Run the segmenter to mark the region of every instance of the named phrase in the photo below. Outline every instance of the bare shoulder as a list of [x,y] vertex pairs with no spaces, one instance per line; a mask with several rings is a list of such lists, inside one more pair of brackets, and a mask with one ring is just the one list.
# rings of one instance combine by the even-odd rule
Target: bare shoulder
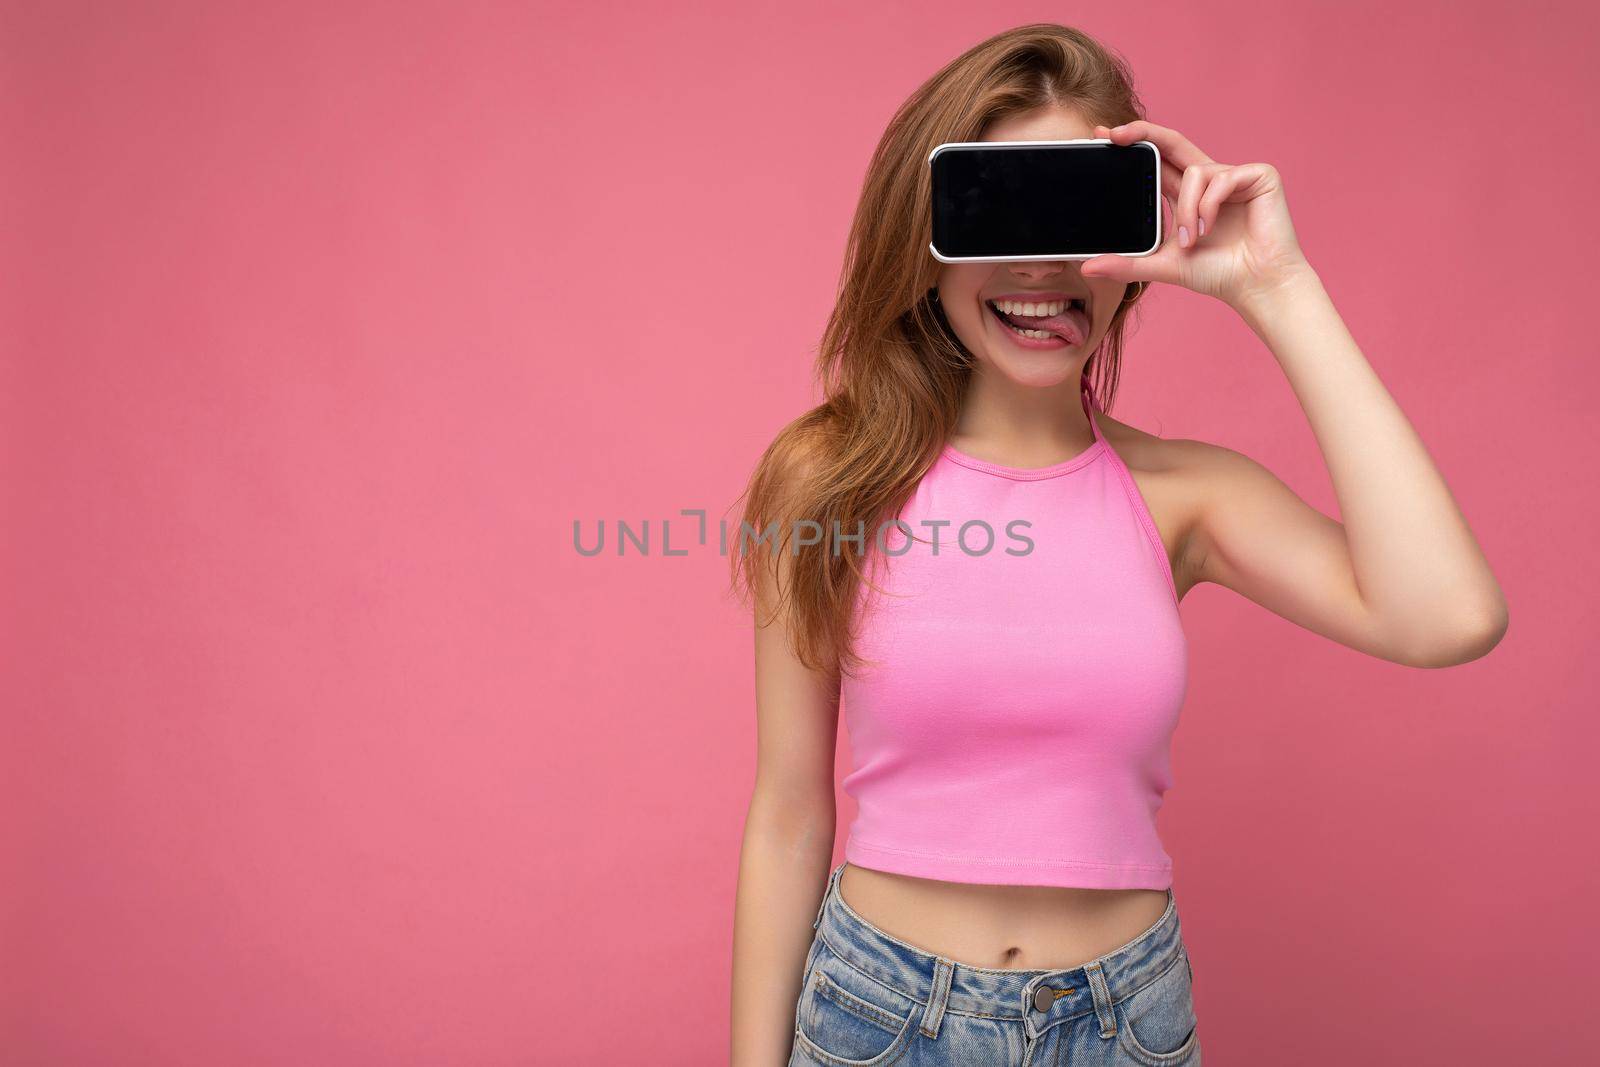
[[1251,467],[1260,468],[1250,457],[1228,447],[1190,438],[1162,437],[1099,412],[1097,419],[1106,438],[1132,472],[1157,476],[1169,475],[1174,482],[1195,482],[1242,473]]
[[1262,470],[1251,458],[1226,447],[1195,439],[1163,437],[1100,413],[1096,418],[1108,443],[1128,468],[1168,551],[1180,597],[1198,580],[1201,522],[1209,500],[1215,500],[1224,487],[1250,477],[1252,468]]

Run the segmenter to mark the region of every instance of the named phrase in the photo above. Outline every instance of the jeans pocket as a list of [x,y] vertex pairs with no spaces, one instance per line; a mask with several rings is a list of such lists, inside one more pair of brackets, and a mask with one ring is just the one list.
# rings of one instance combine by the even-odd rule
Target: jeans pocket
[[797,1005],[795,1044],[796,1057],[831,1067],[869,1067],[895,1059],[914,1035],[918,1001],[865,975],[834,954],[819,937],[808,978]]
[[1163,973],[1115,1005],[1119,1047],[1134,1061],[1152,1067],[1173,1067],[1191,1062],[1198,1054],[1197,1024],[1192,997],[1192,973],[1185,951],[1180,954]]

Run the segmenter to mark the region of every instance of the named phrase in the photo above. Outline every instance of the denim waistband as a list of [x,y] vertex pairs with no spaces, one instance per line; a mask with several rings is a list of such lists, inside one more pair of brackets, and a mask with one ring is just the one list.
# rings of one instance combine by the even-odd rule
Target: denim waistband
[[[1154,924],[1119,948],[1078,966],[1059,970],[991,969],[971,966],[915,947],[875,927],[850,908],[838,891],[844,861],[832,870],[814,925],[829,950],[859,971],[924,1006],[920,1028],[927,1037],[936,1037],[945,1011],[1021,1021],[1031,1038],[1060,1023],[1089,1014],[1098,1014],[1101,1034],[1109,1037],[1117,1031],[1112,1006],[1147,985],[1185,957],[1173,890],[1168,888],[1166,910]],[[1049,987],[1050,993],[1040,996],[1040,987]]]

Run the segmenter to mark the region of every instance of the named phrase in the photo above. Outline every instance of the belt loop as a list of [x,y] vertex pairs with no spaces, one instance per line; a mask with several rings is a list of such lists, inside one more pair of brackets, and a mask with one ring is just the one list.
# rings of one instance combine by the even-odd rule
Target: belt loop
[[817,929],[820,925],[828,899],[834,894],[837,881],[844,865],[843,860],[830,874],[826,887],[818,908],[813,924],[813,930]]
[[932,984],[928,1002],[920,1024],[920,1032],[929,1039],[937,1038],[947,1003],[953,977],[954,962],[941,956],[936,958]]
[[1100,961],[1096,960],[1084,965],[1085,974],[1092,993],[1094,1007],[1100,1023],[1100,1037],[1105,1038],[1113,1037],[1117,1032],[1116,1021],[1111,999]]

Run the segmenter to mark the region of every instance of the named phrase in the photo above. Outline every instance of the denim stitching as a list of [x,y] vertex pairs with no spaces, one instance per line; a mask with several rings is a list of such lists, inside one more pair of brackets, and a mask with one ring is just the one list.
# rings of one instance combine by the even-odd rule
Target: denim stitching
[[[838,962],[863,978],[891,991],[925,1006],[927,1002],[897,987],[888,984],[875,976],[863,972],[840,953],[819,929],[817,936]],[[970,1017],[1017,1021],[1025,1018],[1025,1014],[995,1013],[976,1011],[966,1011],[947,1004],[946,1013]],[[974,971],[1003,975],[1056,973],[1059,969],[1053,970],[1025,971],[1013,969],[985,969],[957,963],[956,967]]]
[[[1091,963],[1103,966],[1115,957],[1126,954],[1144,940],[1153,936],[1176,912],[1176,903],[1175,896],[1169,888],[1167,905],[1161,916],[1144,931],[1128,942],[1106,954],[1095,958]],[[1175,935],[1174,940],[1181,945],[1181,927],[1174,931]]]
[[[936,960],[930,995],[919,1030],[923,1035],[931,1039],[937,1038],[948,1004],[954,973],[954,961],[941,957]],[[927,1018],[932,1012],[932,1019]]]
[[1143,990],[1163,978],[1178,964],[1184,961],[1187,955],[1180,942],[1178,950],[1173,959],[1154,976],[1142,983],[1136,988],[1119,998],[1115,998],[1110,1002],[1114,1005],[1124,1003]]
[[[1124,1018],[1125,1025],[1118,1028],[1118,1035],[1126,1037],[1125,1047],[1131,1055],[1152,1067],[1172,1067],[1190,1056],[1199,1038],[1197,1024],[1180,1048],[1169,1053],[1155,1053],[1138,1044],[1132,1028],[1131,1021]],[[1122,1005],[1134,995],[1167,975],[1178,963],[1187,960],[1187,952],[1180,947],[1179,956],[1156,976],[1113,1005]],[[1122,1014],[1126,1016],[1126,1007]]]
[[[927,1002],[918,997],[899,988],[890,985],[875,976],[863,972],[838,952],[819,928],[816,936],[839,963],[864,979],[925,1007]],[[1025,1018],[1024,1014],[994,1013],[979,1011],[965,1011],[947,1004],[946,1013],[978,1018],[984,1018],[1008,1021],[1019,1021]],[[957,963],[957,967],[977,971],[1005,975],[1033,973],[1038,974],[1056,973],[1052,971],[1026,971],[970,967]]]
[[830,981],[825,974],[819,972],[813,983],[820,994],[831,1000],[843,1009],[885,1029],[894,1034],[898,1034],[904,1021],[885,1010],[852,994],[847,990]]
[[[1176,909],[1175,895],[1169,887],[1167,906],[1160,917],[1136,937],[1104,955],[1073,968],[1024,969],[1004,968],[987,968],[956,962],[955,967],[979,973],[1007,976],[1018,975],[1038,976],[1085,968],[1092,964],[1103,965],[1114,957],[1126,954],[1161,928]],[[823,905],[830,899],[854,921],[874,934],[919,957],[937,958],[931,954],[882,930],[854,911],[838,889],[839,877],[846,863],[841,863],[829,877],[829,891],[825,893]],[[866,980],[924,1006],[927,1002],[860,970],[852,964],[825,936],[819,922],[816,936],[843,965]],[[1012,1021],[1025,1021],[1028,1014],[993,1013],[963,1010],[947,1004],[946,1013],[968,1017]],[[1113,998],[1107,983],[1107,1000],[1113,1006],[1128,999],[1167,973],[1170,966],[1120,998]],[[1180,931],[1175,931],[1176,958],[1187,959],[1187,954]],[[1089,1006],[1075,1014],[1056,1020],[1056,1024],[1073,1021],[1095,1011]]]
[[[1092,995],[1092,1007],[1099,1024],[1099,1035],[1103,1038],[1113,1037],[1118,1031],[1115,1010],[1116,1001],[1112,999],[1103,969],[1097,961],[1093,961],[1085,967],[1085,972]],[[1110,1015],[1109,1024],[1105,1016]]]
[[[868,1067],[889,1067],[903,1058],[912,1045],[911,1036],[914,1032],[908,1019],[905,1027],[892,1045],[880,1057],[865,1062]],[[836,1067],[863,1067],[863,1061],[843,1060],[825,1051],[796,1027],[796,1043],[803,1043],[802,1051],[809,1057]]]
[[1118,1029],[1118,1038],[1123,1041],[1123,1047],[1130,1055],[1151,1067],[1172,1067],[1191,1057],[1198,1042],[1198,1027],[1193,1028],[1188,1037],[1178,1049],[1170,1053],[1153,1053],[1138,1043],[1130,1024]]
[[905,991],[861,970],[853,964],[833,946],[819,929],[818,935],[836,961],[864,979],[888,991],[915,1002],[917,1005],[925,1007],[927,1002],[914,994]]

